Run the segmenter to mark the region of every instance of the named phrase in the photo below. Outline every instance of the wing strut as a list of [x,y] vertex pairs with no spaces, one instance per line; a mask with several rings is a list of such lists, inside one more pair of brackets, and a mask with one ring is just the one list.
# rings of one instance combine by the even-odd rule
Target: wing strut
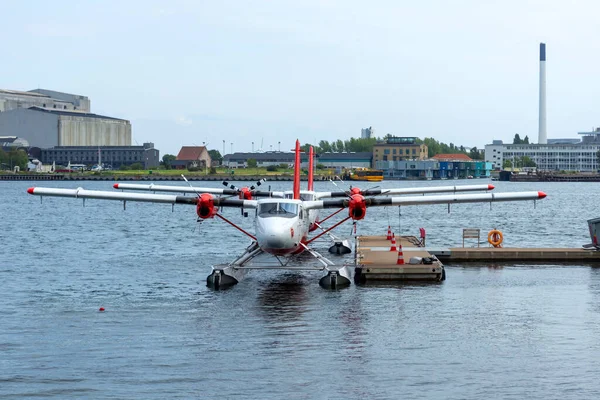
[[321,233],[307,241],[306,244],[309,244],[318,238],[322,236],[335,228],[353,217],[349,216],[348,216],[331,227],[325,230]]
[[255,241],[257,240],[256,237],[247,232],[243,229],[239,227],[220,214],[218,213],[215,214],[215,215],[232,226],[251,238]]

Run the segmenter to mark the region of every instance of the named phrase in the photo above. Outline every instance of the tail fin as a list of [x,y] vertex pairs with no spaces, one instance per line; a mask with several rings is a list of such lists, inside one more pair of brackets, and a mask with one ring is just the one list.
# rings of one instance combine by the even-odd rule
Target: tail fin
[[300,147],[300,143],[297,139],[295,149],[295,159],[294,172],[293,195],[293,199],[300,199],[300,174],[301,166]]
[[308,189],[309,191],[313,191],[313,172],[314,164],[313,166],[314,161],[313,156],[313,148],[311,145],[309,149],[308,170]]

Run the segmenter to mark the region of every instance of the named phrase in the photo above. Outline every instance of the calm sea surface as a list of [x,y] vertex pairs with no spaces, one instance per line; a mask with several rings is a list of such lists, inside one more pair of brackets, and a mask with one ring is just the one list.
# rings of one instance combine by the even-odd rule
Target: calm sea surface
[[[250,242],[240,233],[217,219],[197,225],[193,207],[149,204],[128,203],[126,212],[119,202],[87,200],[84,208],[80,199],[40,198],[25,194],[29,185],[112,190],[112,182],[0,182],[0,276],[2,299],[0,303],[0,398],[72,398],[157,399],[171,398],[334,399],[486,399],[600,399],[600,269],[588,266],[535,265],[455,265],[447,268],[447,281],[437,284],[376,285],[328,291],[318,287],[319,273],[253,272],[243,282],[229,290],[213,291],[204,285],[212,263],[228,262]],[[462,228],[501,229],[507,246],[538,247],[578,247],[590,241],[585,220],[600,216],[600,183],[523,184],[496,182],[498,191],[545,190],[549,196],[545,201],[495,204],[454,205],[449,215],[445,206],[402,207],[400,223],[397,208],[370,209],[357,231],[363,234],[385,234],[389,222],[398,233],[417,235],[419,226],[427,229],[430,246],[460,247]],[[480,180],[432,182],[383,182],[382,187],[488,183]],[[225,215],[252,230],[252,218],[241,218],[238,210],[225,210]],[[317,190],[336,190],[331,184],[317,183]],[[288,189],[292,183],[274,183],[272,189]],[[337,233],[348,236],[351,225],[343,225]],[[220,187],[217,182],[194,184]]]

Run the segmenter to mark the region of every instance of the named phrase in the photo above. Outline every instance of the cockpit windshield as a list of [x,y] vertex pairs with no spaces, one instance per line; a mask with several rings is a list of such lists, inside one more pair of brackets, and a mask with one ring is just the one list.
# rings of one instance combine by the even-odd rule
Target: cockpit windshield
[[[307,201],[311,201],[315,200],[315,195],[311,193],[301,193],[300,196],[300,200]],[[293,199],[293,193],[291,192],[286,192],[285,194],[284,192],[284,197],[287,199]]]
[[259,205],[258,212],[259,217],[279,217],[290,218],[294,217],[298,215],[298,205],[293,203],[279,202],[275,202],[271,203],[264,203]]

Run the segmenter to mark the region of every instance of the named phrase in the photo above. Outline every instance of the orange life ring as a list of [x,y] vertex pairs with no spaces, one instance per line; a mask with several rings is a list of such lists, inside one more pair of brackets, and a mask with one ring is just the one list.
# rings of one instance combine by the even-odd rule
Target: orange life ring
[[488,233],[488,241],[492,246],[497,247],[501,247],[501,245],[503,241],[503,236],[502,232],[496,229],[492,230]]

